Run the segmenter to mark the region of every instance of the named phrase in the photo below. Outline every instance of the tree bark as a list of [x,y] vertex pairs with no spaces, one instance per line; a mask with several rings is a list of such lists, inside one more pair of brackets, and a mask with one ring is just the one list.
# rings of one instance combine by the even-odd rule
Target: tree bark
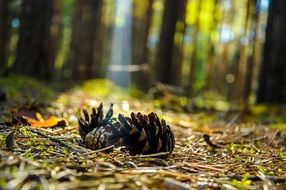
[[7,50],[9,40],[10,32],[10,26],[9,5],[9,0],[1,0],[0,3],[0,72],[4,70],[7,64],[8,54],[8,48]]
[[249,57],[248,55],[247,64],[246,75],[244,87],[243,96],[244,108],[245,112],[248,112],[249,110],[249,98],[253,89],[253,85],[255,68],[257,64],[257,54],[259,42],[258,38],[259,28],[259,24],[260,20],[259,15],[257,8],[258,5],[256,4],[259,3],[255,0],[256,1],[251,1],[250,9],[251,17],[251,21],[250,30],[254,31],[253,32],[253,40],[251,46],[252,44],[252,53]]
[[72,78],[75,80],[84,80],[90,78],[96,77],[96,73],[95,69],[99,69],[99,67],[96,67],[94,63],[95,57],[94,57],[96,38],[97,40],[97,34],[99,31],[100,20],[102,11],[102,7],[103,1],[101,0],[93,1],[95,0],[75,0],[74,5],[74,14],[72,26],[72,33],[71,50],[69,59],[69,63],[72,70]]
[[[245,104],[244,92],[244,88],[246,77],[248,71],[247,68],[248,70],[247,64],[248,66],[248,52],[249,47],[248,42],[246,43],[240,43],[242,42],[239,43],[240,47],[239,60],[237,64],[237,70],[235,71],[236,75],[236,78],[235,83],[232,90],[234,91],[234,97],[231,97],[234,99],[239,101],[243,101]],[[249,25],[252,11],[251,8],[253,1],[254,0],[247,0],[246,5],[246,12],[244,20],[243,29],[243,35],[242,37],[246,39],[249,39],[249,32],[250,32],[249,28],[250,26]]]
[[[135,84],[140,90],[147,91],[150,85],[150,78],[148,70],[149,68],[150,63],[148,63],[148,46],[147,46],[149,34],[153,13],[153,4],[154,0],[144,0],[147,2],[146,9],[144,15],[134,15],[134,13],[133,13],[132,36],[132,64],[137,66],[138,70],[134,71],[132,74],[132,80]],[[137,5],[133,3],[133,9],[137,10],[138,8],[134,6],[140,6],[141,4]]]
[[195,76],[196,72],[197,58],[197,51],[199,39],[200,21],[200,13],[202,8],[202,4],[201,0],[198,0],[197,15],[195,23],[193,27],[194,27],[194,31],[192,35],[193,41],[193,45],[194,47],[191,56],[190,71],[189,78],[190,76],[189,83],[189,96],[192,96],[194,93],[194,86],[196,78]]
[[17,48],[17,55],[16,60],[13,66],[13,70],[18,73],[41,78],[41,79],[50,80],[52,79],[54,71],[54,64],[58,45],[56,40],[59,33],[57,24],[60,23],[55,15],[55,6],[57,1],[53,0],[54,1],[38,0],[37,1],[31,0],[24,0],[22,6],[20,17],[21,24],[20,25],[19,40]]
[[176,74],[172,69],[174,64],[173,59],[174,40],[174,36],[176,31],[176,25],[178,18],[179,13],[181,10],[179,9],[181,1],[182,0],[165,0],[165,7],[163,15],[162,27],[160,35],[160,38],[157,51],[155,66],[155,71],[158,81],[159,81],[166,84],[174,84],[175,82],[174,78],[177,78]]
[[172,79],[174,80],[173,83],[174,85],[179,86],[181,85],[182,68],[184,55],[184,38],[186,30],[187,25],[185,19],[186,14],[186,10],[187,0],[179,0],[179,11],[176,28],[177,32],[176,37],[177,35],[177,38],[174,43],[174,49],[173,54],[174,52],[173,61],[175,63],[177,63],[172,65],[173,66],[171,69],[173,72],[175,77]]
[[272,0],[269,9],[269,13],[266,31],[266,39],[264,48],[264,52],[263,61],[261,67],[259,82],[259,86],[257,94],[257,103],[286,103],[286,61],[285,57],[286,53],[286,40],[285,36],[286,30],[286,13],[285,9],[286,5],[286,0]]
[[217,42],[218,43],[214,38],[213,40],[211,33],[217,30],[218,30],[218,19],[216,16],[217,11],[219,11],[218,7],[219,3],[219,0],[215,0],[214,3],[214,7],[212,11],[212,15],[213,19],[211,26],[211,28],[208,35],[209,37],[208,43],[209,45],[206,61],[207,65],[206,78],[206,82],[205,89],[206,91],[213,90],[213,81],[214,71],[216,63],[216,52],[215,47]]

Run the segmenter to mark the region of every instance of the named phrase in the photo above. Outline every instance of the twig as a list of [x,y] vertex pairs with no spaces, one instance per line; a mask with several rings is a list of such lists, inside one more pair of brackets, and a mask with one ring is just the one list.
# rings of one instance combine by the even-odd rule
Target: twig
[[100,152],[114,148],[114,145],[110,145],[112,146],[105,147],[101,149],[96,150],[87,152],[82,154],[83,155],[90,155],[91,154]]
[[179,181],[168,177],[167,176],[164,180],[164,186],[168,189],[176,189],[185,190],[189,190],[191,189],[189,185],[185,183]]
[[123,170],[122,173],[134,175],[148,173],[153,173],[163,175],[165,177],[173,177],[181,179],[190,180],[192,181],[197,179],[198,177],[199,176],[190,175],[178,172],[179,171],[171,171],[164,169],[161,167],[149,167],[150,168],[149,170],[148,167],[146,169],[139,168],[133,169]]
[[211,166],[205,165],[193,163],[185,163],[186,166],[194,168],[198,168],[212,170],[218,172],[222,172],[220,173],[227,172],[225,171],[227,170],[218,168]]
[[144,155],[142,155],[130,156],[133,158],[141,158],[154,157],[165,156],[171,154],[168,152],[161,152],[157,153]]
[[222,148],[222,147],[211,142],[213,141],[210,140],[210,136],[208,134],[204,134],[203,137],[205,141],[210,147],[215,148]]

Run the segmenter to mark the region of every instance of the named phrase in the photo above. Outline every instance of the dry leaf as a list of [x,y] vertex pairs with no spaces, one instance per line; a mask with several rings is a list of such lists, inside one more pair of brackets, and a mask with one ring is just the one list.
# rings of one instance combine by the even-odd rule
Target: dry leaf
[[59,117],[52,116],[49,118],[45,120],[40,113],[36,113],[37,120],[29,117],[23,116],[22,117],[26,122],[29,125],[33,127],[49,128],[59,126],[67,126],[68,123],[66,119],[62,118],[57,118]]

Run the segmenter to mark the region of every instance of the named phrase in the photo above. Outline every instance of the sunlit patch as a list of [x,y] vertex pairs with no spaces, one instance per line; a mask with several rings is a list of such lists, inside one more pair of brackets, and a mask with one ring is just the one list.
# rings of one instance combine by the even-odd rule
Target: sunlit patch
[[229,73],[229,75],[228,73],[225,77],[226,82],[231,83],[233,83],[235,80],[235,76],[234,75]]
[[18,18],[14,18],[13,20],[12,18],[11,24],[13,28],[18,28],[20,25],[20,20]]
[[220,29],[220,40],[222,43],[226,43],[232,40],[233,40],[234,36],[234,34],[229,25],[225,25],[224,23]]
[[[132,8],[132,1],[130,0],[120,1],[122,0],[116,0],[116,8],[115,19],[116,17],[113,33],[112,40],[111,57],[110,64],[109,68],[113,68],[115,64],[116,65],[123,66],[123,65],[128,67],[131,63],[131,54],[132,32],[132,14],[131,16]],[[130,73],[128,70],[120,71],[115,71],[108,69],[107,74],[107,78],[112,80],[117,84],[123,87],[129,87],[131,78]],[[121,67],[124,68],[126,67]]]
[[95,107],[96,106],[98,102],[94,99],[89,99],[87,102],[88,105],[92,107]]
[[69,116],[68,121],[73,122],[75,122],[79,119],[74,115],[70,115],[70,118]]
[[129,103],[127,101],[123,101],[122,104],[122,109],[125,111],[129,111]]

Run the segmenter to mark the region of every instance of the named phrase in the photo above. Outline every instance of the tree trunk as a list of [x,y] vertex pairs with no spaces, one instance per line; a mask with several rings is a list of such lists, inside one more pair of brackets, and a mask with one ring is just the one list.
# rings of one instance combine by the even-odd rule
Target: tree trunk
[[264,48],[264,52],[263,61],[261,67],[258,92],[257,93],[257,103],[286,103],[286,61],[285,57],[286,53],[286,40],[285,36],[286,30],[286,13],[285,9],[286,5],[286,0],[272,0],[270,4],[269,11],[268,21],[266,31],[266,39]]
[[17,48],[17,55],[16,60],[13,66],[13,70],[18,73],[25,74],[31,76],[35,76],[49,81],[52,77],[54,72],[54,64],[58,45],[56,40],[59,33],[58,28],[59,20],[56,15],[54,15],[56,9],[55,6],[57,1],[53,0],[54,1],[38,0],[37,1],[31,0],[24,0],[22,6],[20,17],[21,24],[20,25],[19,40]]
[[0,72],[4,70],[7,64],[8,52],[7,48],[8,46],[9,39],[10,33],[10,27],[9,20],[10,22],[9,13],[9,0],[1,0],[0,3],[0,43]]
[[[245,81],[248,70],[246,69],[248,69],[247,64],[248,66],[248,42],[246,43],[239,42],[240,46],[239,61],[237,64],[236,77],[237,80],[235,80],[234,88],[232,89],[234,92],[234,99],[239,101],[243,101],[243,103],[245,103],[244,92],[244,86],[246,81]],[[249,25],[251,14],[251,7],[253,0],[247,0],[246,5],[246,12],[244,20],[243,31],[243,35],[242,37],[246,39],[249,39]]]
[[69,59],[69,63],[72,69],[72,78],[76,80],[83,80],[97,76],[94,71],[96,67],[94,63],[95,58],[94,57],[95,46],[97,33],[99,32],[99,27],[101,15],[103,1],[101,0],[93,1],[95,0],[75,0],[74,5],[74,14],[72,26],[72,33],[71,50]]
[[104,32],[103,23],[101,22],[103,15],[103,8],[104,4],[103,0],[97,0],[97,9],[95,17],[96,17],[96,24],[95,24],[97,27],[95,33],[95,46],[93,51],[94,53],[93,60],[91,67],[91,72],[88,76],[91,78],[93,77],[98,78],[102,76],[103,76],[101,70],[103,69],[101,68],[102,62],[102,57],[104,45],[104,38],[105,34]]
[[215,0],[214,3],[214,7],[212,11],[212,16],[213,20],[211,26],[211,28],[208,35],[208,49],[206,61],[207,65],[206,78],[206,82],[205,89],[206,91],[213,90],[213,80],[214,70],[216,63],[216,53],[215,49],[216,43],[219,43],[212,37],[212,33],[217,30],[218,30],[218,19],[216,16],[217,11],[219,11],[218,7],[219,3],[219,0]]
[[185,19],[186,14],[186,10],[187,0],[179,0],[179,13],[176,26],[177,33],[176,36],[177,36],[175,41],[174,42],[174,52],[173,50],[174,55],[173,58],[173,62],[177,64],[175,64],[171,65],[174,66],[170,69],[173,71],[175,77],[172,79],[174,80],[173,82],[176,86],[180,86],[181,84],[181,77],[182,69],[184,54],[184,38],[186,30],[187,25]]
[[174,78],[178,77],[175,72],[171,69],[174,67],[173,57],[174,41],[174,37],[176,30],[176,25],[178,18],[179,12],[181,11],[180,8],[179,10],[181,1],[169,0],[165,0],[165,10],[164,8],[162,27],[161,31],[160,36],[156,58],[155,67],[155,72],[158,80],[163,83],[168,84],[174,84],[175,82]]
[[197,58],[197,49],[199,45],[198,43],[199,41],[200,20],[200,14],[202,6],[201,7],[202,3],[201,0],[198,0],[197,15],[195,23],[193,27],[194,27],[194,31],[192,35],[193,41],[193,50],[191,54],[190,72],[189,77],[190,77],[189,82],[189,96],[192,96],[194,93],[194,86],[196,78],[195,76],[196,72]]
[[142,63],[147,63],[148,61],[148,45],[147,47],[149,33],[150,31],[151,25],[153,14],[153,6],[154,0],[148,0],[148,7],[146,13],[144,32],[143,38],[142,57]]
[[243,96],[244,108],[245,112],[248,112],[249,110],[249,98],[251,94],[253,86],[255,68],[257,64],[257,54],[259,42],[258,38],[259,28],[259,21],[260,23],[259,14],[257,8],[257,1],[251,1],[251,20],[252,22],[250,30],[254,31],[253,32],[252,50],[252,54],[248,57],[245,82],[244,87]]
[[135,7],[137,6],[141,6],[141,3],[137,4],[133,3],[133,8],[135,13],[133,13],[132,36],[132,64],[136,66],[137,69],[134,70],[132,74],[132,80],[135,84],[140,90],[147,91],[149,87],[150,83],[149,77],[148,66],[150,65],[148,62],[148,45],[147,47],[149,33],[151,25],[152,18],[153,12],[153,4],[154,0],[144,0],[147,2],[146,9],[144,15],[136,14],[136,9],[138,13],[138,9],[142,9],[142,7]]

